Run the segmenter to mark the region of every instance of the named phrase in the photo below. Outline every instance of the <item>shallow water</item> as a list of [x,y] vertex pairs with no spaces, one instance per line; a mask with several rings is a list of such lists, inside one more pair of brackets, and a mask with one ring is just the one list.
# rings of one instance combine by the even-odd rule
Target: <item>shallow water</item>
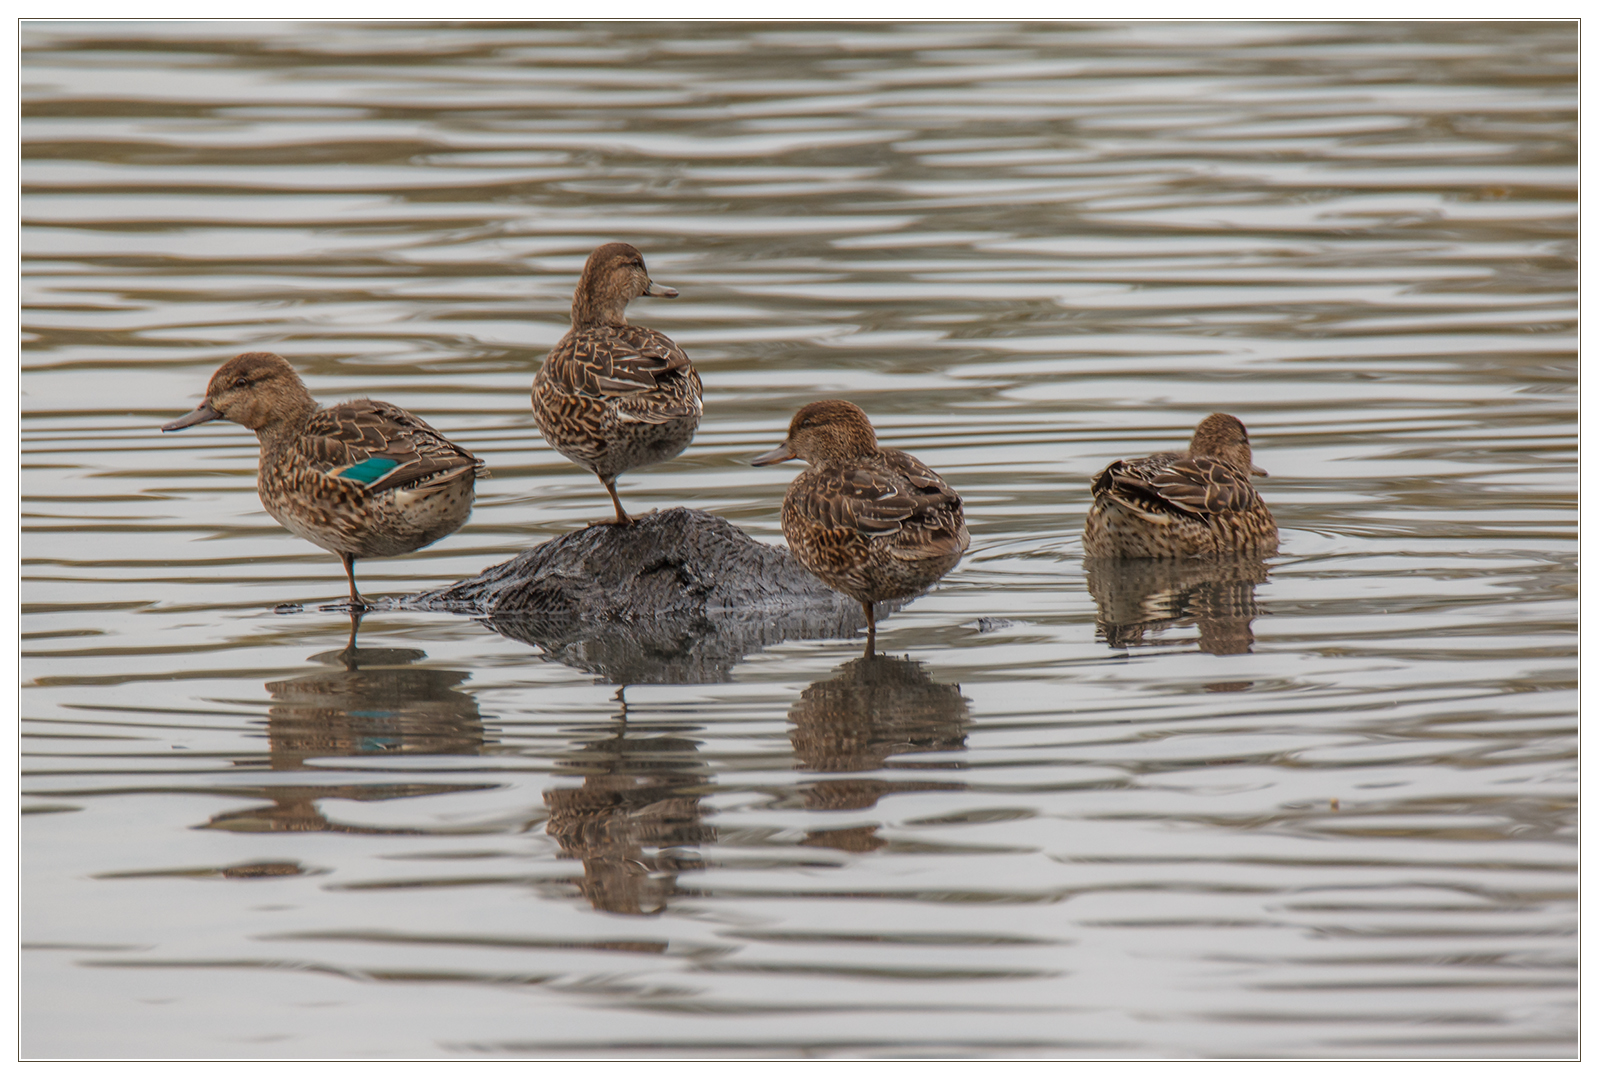
[[[1576,36],[1574,24],[341,25],[76,23],[23,25],[21,1048],[26,1056],[968,1055],[1037,1056],[1572,1056],[1576,1051]],[[387,597],[442,585],[610,512],[604,491],[537,436],[526,395],[588,250],[610,238],[634,241],[678,300],[640,300],[631,314],[682,343],[704,376],[706,420],[682,458],[622,478],[628,508],[696,506],[775,544],[787,468],[748,469],[806,400],[845,395],[964,494],[973,547],[940,587],[886,619],[871,663],[856,637],[789,640],[685,672],[582,642],[548,652],[459,615],[378,611],[349,655],[338,560],[277,528],[254,495],[255,440],[224,423],[163,436],[156,426],[193,408],[214,366],[247,347],[284,353],[324,402],[368,394],[414,409],[491,463],[468,527],[413,557],[360,564],[363,589]],[[1179,445],[1217,408],[1248,424],[1283,553],[1231,577],[1102,572],[1080,558],[1087,478],[1111,459]]]

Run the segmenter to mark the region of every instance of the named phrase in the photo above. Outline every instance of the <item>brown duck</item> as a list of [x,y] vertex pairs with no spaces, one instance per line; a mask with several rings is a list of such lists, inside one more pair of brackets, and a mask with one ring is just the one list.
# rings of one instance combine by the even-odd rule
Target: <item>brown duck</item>
[[1199,424],[1187,451],[1164,452],[1138,459],[1113,462],[1091,480],[1094,503],[1087,517],[1083,537],[1086,557],[1175,558],[1268,555],[1278,550],[1278,531],[1274,520],[1249,478],[1266,474],[1253,464],[1246,428],[1231,415],[1216,412]]
[[568,459],[595,473],[613,500],[617,526],[632,523],[617,497],[615,481],[624,471],[673,458],[691,442],[703,412],[701,380],[686,353],[661,332],[628,324],[624,308],[636,296],[676,297],[676,290],[652,283],[639,250],[625,243],[608,243],[596,249],[588,259],[573,297],[571,328],[545,359],[532,384],[532,408],[540,431],[550,445]]
[[874,602],[916,596],[951,570],[970,544],[960,497],[939,475],[908,454],[879,446],[871,423],[860,408],[843,400],[814,401],[795,413],[785,442],[751,462],[762,466],[799,458],[811,466],[792,481],[783,502],[781,518],[785,537],[798,560],[825,584],[861,602],[868,624],[867,655],[875,650]]
[[293,367],[279,355],[253,351],[229,359],[211,378],[201,407],[161,428],[170,432],[219,418],[252,429],[260,443],[257,490],[265,510],[290,532],[340,556],[348,576],[352,609],[367,607],[357,590],[353,568],[355,559],[410,554],[460,529],[471,512],[476,477],[488,475],[482,461],[448,440],[421,419],[389,403],[362,399],[320,409]]

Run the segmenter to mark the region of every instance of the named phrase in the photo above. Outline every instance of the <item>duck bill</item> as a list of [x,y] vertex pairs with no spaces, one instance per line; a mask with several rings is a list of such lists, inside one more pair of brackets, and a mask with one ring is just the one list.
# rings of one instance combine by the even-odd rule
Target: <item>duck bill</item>
[[670,298],[677,297],[679,294],[677,290],[667,286],[651,281],[644,295],[652,297]]
[[213,420],[220,419],[221,415],[208,403],[204,403],[197,409],[161,427],[162,432],[171,432]]
[[758,467],[794,460],[795,455],[786,441],[775,448],[752,459],[750,465]]
[[1266,477],[1270,474],[1265,470],[1257,466],[1251,465],[1250,473],[1255,476]]

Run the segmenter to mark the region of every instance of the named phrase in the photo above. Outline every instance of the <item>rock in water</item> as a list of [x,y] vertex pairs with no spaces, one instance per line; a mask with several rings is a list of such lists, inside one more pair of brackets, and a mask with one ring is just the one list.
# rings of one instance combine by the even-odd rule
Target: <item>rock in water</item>
[[411,609],[444,610],[478,616],[499,633],[540,647],[551,658],[619,683],[698,683],[724,681],[743,655],[788,639],[849,638],[866,623],[858,604],[822,584],[783,548],[760,543],[724,519],[698,510],[674,508],[637,517],[631,526],[599,524],[544,542],[470,579],[403,599],[398,606]]
[[757,542],[726,520],[701,511],[675,508],[638,517],[632,526],[594,525],[540,544],[475,577],[405,599],[404,607],[471,613],[477,615],[578,616],[590,621],[792,612],[805,609],[842,610],[852,602],[815,579],[786,550]]

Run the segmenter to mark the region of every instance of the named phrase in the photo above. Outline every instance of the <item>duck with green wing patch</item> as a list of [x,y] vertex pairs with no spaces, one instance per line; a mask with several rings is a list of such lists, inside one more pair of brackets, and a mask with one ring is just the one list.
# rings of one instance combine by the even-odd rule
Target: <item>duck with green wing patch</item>
[[483,462],[407,411],[385,402],[361,399],[320,409],[293,367],[279,355],[262,351],[238,355],[216,370],[200,408],[162,427],[170,432],[220,418],[254,431],[260,444],[257,490],[265,510],[290,532],[340,556],[348,578],[352,609],[368,606],[357,590],[353,567],[356,559],[408,555],[460,529],[473,507],[475,479],[488,476]]

